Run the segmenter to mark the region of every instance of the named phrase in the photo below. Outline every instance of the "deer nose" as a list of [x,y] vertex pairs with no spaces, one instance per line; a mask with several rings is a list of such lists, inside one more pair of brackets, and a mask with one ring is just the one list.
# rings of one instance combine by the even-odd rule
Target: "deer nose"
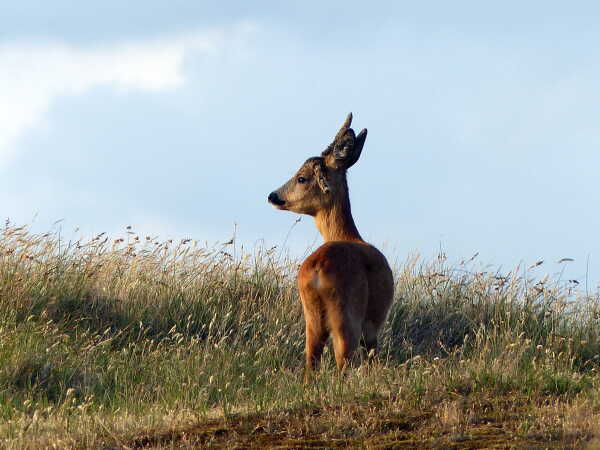
[[285,202],[285,201],[279,199],[279,198],[276,192],[271,192],[268,197],[268,201],[273,204],[280,206],[286,203]]

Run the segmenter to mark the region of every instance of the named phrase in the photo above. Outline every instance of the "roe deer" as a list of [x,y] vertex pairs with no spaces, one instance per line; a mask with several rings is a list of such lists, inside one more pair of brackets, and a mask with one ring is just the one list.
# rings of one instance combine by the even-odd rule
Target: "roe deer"
[[340,370],[344,368],[361,340],[368,353],[377,349],[377,334],[385,319],[393,298],[393,276],[387,260],[380,251],[363,240],[356,227],[351,212],[346,172],[359,158],[368,132],[364,128],[357,136],[351,127],[352,116],[350,112],[331,144],[322,152],[321,157],[310,157],[288,182],[268,196],[268,201],[278,209],[309,215],[315,218],[316,225],[325,242],[304,261],[299,270],[298,283],[305,321],[306,345],[306,373],[307,377],[318,363],[328,338],[331,333],[337,366]]

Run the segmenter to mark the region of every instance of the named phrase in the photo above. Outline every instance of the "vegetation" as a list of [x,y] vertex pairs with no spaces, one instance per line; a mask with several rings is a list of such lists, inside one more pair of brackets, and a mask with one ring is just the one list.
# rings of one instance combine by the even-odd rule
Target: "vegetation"
[[428,263],[412,258],[395,270],[395,301],[381,337],[380,355],[338,375],[330,351],[325,353],[323,366],[309,386],[303,386],[303,322],[295,284],[298,263],[274,249],[260,249],[249,255],[232,244],[208,248],[189,240],[160,242],[128,230],[125,238],[113,240],[101,234],[87,241],[64,242],[58,233],[36,235],[8,223],[0,232],[0,448],[95,447],[113,448],[205,446],[250,448],[273,445],[315,447],[366,446],[481,447],[504,443],[517,446],[563,446],[600,439],[600,338],[600,307],[597,296],[579,294],[574,282],[533,278],[522,268],[506,274],[476,271],[473,260],[451,267],[443,255]]

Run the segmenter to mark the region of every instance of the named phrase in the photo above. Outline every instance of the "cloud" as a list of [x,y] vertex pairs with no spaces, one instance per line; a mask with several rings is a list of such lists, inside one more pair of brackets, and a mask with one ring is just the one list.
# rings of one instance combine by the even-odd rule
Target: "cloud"
[[183,64],[189,52],[216,52],[228,35],[246,31],[251,27],[244,25],[225,29],[167,36],[159,39],[120,43],[91,48],[83,48],[57,42],[29,42],[19,41],[0,44],[0,99],[0,168],[4,167],[15,152],[17,140],[29,129],[43,123],[44,115],[55,100],[61,97],[80,94],[92,88],[103,85],[113,86],[117,89],[154,92],[176,89],[186,83]]

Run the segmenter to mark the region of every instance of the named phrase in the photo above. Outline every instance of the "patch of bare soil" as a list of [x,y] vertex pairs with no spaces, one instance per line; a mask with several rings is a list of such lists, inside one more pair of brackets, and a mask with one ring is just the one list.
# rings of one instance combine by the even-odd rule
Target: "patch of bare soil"
[[[345,448],[398,449],[411,448],[480,449],[484,448],[505,449],[516,448],[541,449],[586,448],[594,436],[587,434],[569,434],[536,424],[535,413],[541,406],[513,400],[507,401],[483,401],[454,403],[427,411],[395,411],[382,403],[374,402],[317,409],[308,408],[261,415],[237,415],[225,419],[211,420],[186,428],[167,430],[149,430],[142,434],[109,444],[104,449],[123,448],[141,449],[172,448],[257,449],[273,448],[286,449],[337,449]],[[522,426],[525,419],[533,424],[530,428]]]

